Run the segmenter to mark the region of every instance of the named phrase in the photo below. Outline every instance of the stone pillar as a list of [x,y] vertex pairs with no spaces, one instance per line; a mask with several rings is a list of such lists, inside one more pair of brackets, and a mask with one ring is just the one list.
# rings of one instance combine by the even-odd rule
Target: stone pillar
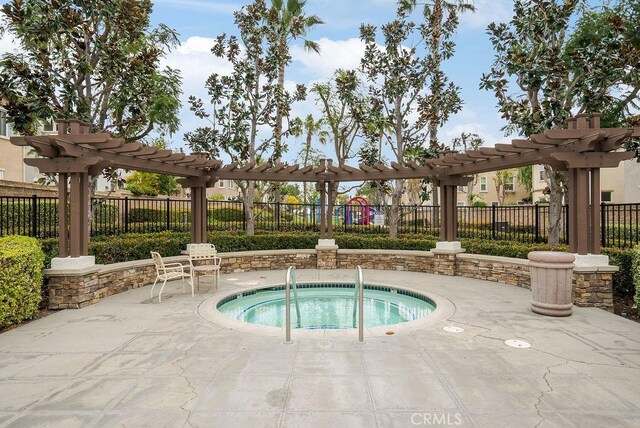
[[457,275],[457,254],[465,252],[465,250],[461,247],[461,243],[457,241],[451,242],[439,242],[436,244],[436,248],[431,251],[434,255],[433,270],[434,274],[453,276]]
[[575,255],[566,253],[546,251],[529,252],[532,297],[531,304],[532,311],[539,314],[553,316],[568,316],[572,314],[572,286]]
[[317,269],[323,270],[336,269],[337,267],[337,255],[338,247],[333,239],[320,239],[316,247],[317,257]]
[[608,256],[599,255],[581,256],[577,255],[576,259],[573,278],[573,301],[576,306],[583,307],[597,307],[605,310],[609,312],[613,312],[613,290],[612,286],[613,274],[620,269],[616,266],[608,266]]

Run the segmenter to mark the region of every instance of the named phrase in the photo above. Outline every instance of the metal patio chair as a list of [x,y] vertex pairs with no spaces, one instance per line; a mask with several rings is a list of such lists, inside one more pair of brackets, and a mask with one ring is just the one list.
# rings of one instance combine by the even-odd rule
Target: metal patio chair
[[[160,253],[151,251],[151,255],[155,265],[157,275],[155,280],[151,289],[151,297],[153,300],[153,290],[159,280],[163,280],[163,283],[158,296],[159,302],[161,302],[161,296],[167,281],[180,278],[182,279],[183,294],[185,291],[185,278],[187,275],[184,269],[186,267],[179,263],[164,263]],[[194,295],[194,291],[193,284],[191,284],[192,294],[192,298]]]
[[199,291],[199,276],[207,275],[214,276],[214,289],[218,288],[221,263],[221,258],[217,256],[215,245],[204,243],[206,244],[189,244],[189,258],[191,282],[192,288],[196,284]]

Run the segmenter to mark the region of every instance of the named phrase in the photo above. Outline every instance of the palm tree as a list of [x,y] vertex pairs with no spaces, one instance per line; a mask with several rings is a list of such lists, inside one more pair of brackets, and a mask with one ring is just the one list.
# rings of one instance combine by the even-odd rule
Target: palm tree
[[[318,135],[320,143],[324,145],[326,142],[327,132],[323,129],[324,121],[322,118],[316,121],[311,114],[306,116],[303,124],[305,136],[306,137],[304,150],[303,165],[306,167],[309,163],[312,151],[312,140],[314,135]],[[307,182],[303,182],[303,199],[305,204],[308,203],[307,196]]]
[[[271,12],[273,13],[272,27],[276,40],[276,48],[279,61],[278,68],[278,74],[276,104],[276,120],[274,132],[275,148],[275,159],[279,161],[282,149],[282,134],[283,130],[284,102],[283,98],[284,90],[286,64],[290,61],[289,50],[289,42],[295,39],[303,38],[305,49],[319,53],[320,49],[318,43],[304,38],[308,30],[315,26],[324,23],[317,15],[305,16],[303,9],[307,0],[287,0],[286,5],[283,0],[272,0]],[[276,187],[276,200],[279,200],[280,186]]]

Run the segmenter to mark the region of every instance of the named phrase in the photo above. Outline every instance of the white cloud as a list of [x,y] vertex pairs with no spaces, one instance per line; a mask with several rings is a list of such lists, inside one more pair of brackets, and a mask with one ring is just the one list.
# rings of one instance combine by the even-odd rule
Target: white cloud
[[5,33],[4,37],[0,38],[0,55],[7,53],[17,53],[21,51],[20,47],[16,41],[12,37]]
[[189,109],[187,100],[190,95],[202,98],[206,105],[208,101],[208,96],[204,85],[208,77],[215,72],[222,74],[230,74],[232,70],[231,64],[227,61],[213,55],[210,50],[214,43],[215,39],[195,36],[187,39],[176,49],[168,54],[162,62],[162,67],[167,66],[180,70],[182,78],[182,87],[183,93],[181,99],[183,106],[180,113],[181,129],[173,138],[177,146],[183,146],[183,133],[194,129],[199,126],[206,126],[205,122],[197,118]]
[[474,4],[476,9],[475,13],[468,12],[463,14],[460,18],[460,28],[462,29],[470,27],[475,29],[480,28],[485,28],[492,22],[506,22],[511,19],[513,12],[513,0],[474,0],[472,3]]
[[356,38],[335,41],[327,38],[322,38],[316,42],[320,45],[320,54],[311,51],[307,51],[301,46],[294,46],[290,49],[293,60],[302,63],[310,75],[318,79],[327,79],[331,77],[336,69],[340,68],[345,69],[352,69],[358,67],[361,59],[365,51],[365,44],[360,40]]
[[500,137],[489,131],[486,125],[478,122],[468,122],[466,123],[460,123],[453,125],[446,125],[441,133],[441,139],[444,144],[449,144],[452,139],[460,136],[461,132],[478,134],[485,142],[484,146],[491,147],[498,143],[510,143],[510,140],[504,137]]

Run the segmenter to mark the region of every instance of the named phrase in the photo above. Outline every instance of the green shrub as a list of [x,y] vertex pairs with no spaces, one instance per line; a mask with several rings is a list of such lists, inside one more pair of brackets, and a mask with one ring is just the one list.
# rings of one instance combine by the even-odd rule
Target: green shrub
[[640,308],[640,245],[637,245],[633,250],[633,267],[632,271],[633,275],[633,281],[635,285],[635,294],[634,299],[636,308]]
[[41,291],[43,280],[42,271],[44,264],[44,255],[36,239],[27,237],[12,235],[0,239],[0,329],[13,324],[18,324],[36,315],[41,299]]
[[[166,224],[167,216],[167,211],[163,209],[147,208],[130,208],[128,214],[128,219],[129,223],[147,222],[156,223],[161,223]],[[173,209],[170,212],[170,220],[172,223],[179,222],[177,223],[184,222],[184,213],[190,214],[189,210]]]
[[633,297],[636,288],[634,285],[633,274],[633,250],[629,249],[607,248],[603,248],[601,252],[609,257],[611,266],[612,265],[619,267],[619,271],[613,274],[613,292],[615,297]]
[[242,222],[244,218],[244,213],[241,205],[238,205],[234,207],[216,207],[208,210],[208,222],[214,221],[218,222],[221,221]]

